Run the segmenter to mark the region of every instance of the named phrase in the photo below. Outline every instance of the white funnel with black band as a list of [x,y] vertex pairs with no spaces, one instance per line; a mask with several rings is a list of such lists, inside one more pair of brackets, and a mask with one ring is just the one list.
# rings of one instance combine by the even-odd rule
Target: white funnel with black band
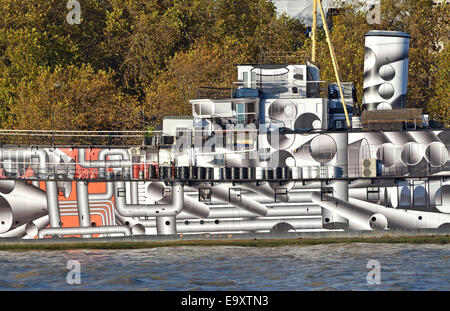
[[364,108],[368,110],[385,110],[406,108],[406,99],[408,72],[408,56],[410,35],[404,32],[394,31],[377,31],[369,31],[365,36],[364,84],[363,82],[364,94]]

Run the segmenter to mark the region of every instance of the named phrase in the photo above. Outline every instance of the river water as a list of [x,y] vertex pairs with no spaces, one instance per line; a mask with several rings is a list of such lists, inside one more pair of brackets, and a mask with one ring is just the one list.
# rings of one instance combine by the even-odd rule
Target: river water
[[[309,246],[258,247],[210,246],[193,247],[189,246],[131,250],[95,250],[0,252],[0,290],[6,290],[168,290],[250,290],[257,291],[272,290],[276,291],[301,290],[450,290],[450,245],[431,245],[354,243]],[[367,263],[376,259],[379,265],[367,267]],[[81,284],[68,284],[67,278],[72,283],[79,280]],[[80,273],[78,279],[76,273],[79,266]],[[75,266],[67,266],[75,260]],[[370,282],[380,284],[368,284],[368,272]]]

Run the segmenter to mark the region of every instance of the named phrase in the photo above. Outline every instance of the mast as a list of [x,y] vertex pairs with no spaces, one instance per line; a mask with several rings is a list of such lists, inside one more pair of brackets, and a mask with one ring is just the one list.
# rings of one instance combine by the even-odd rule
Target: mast
[[349,118],[342,87],[340,74],[338,65],[333,45],[332,44],[331,38],[325,16],[321,0],[314,0],[313,15],[313,28],[312,57],[312,61],[315,62],[316,58],[316,29],[317,25],[316,18],[316,14],[317,4],[318,4],[321,17],[326,35],[326,38],[328,45],[337,82],[340,94],[342,104],[346,119],[347,126],[350,128],[351,127]]
[[312,38],[312,62],[315,63],[316,61],[316,38],[317,20],[317,0],[314,0],[313,13],[313,19]]

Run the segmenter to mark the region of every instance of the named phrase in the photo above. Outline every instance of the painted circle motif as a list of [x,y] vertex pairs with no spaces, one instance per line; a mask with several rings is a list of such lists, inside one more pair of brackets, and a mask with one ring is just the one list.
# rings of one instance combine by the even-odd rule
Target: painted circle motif
[[278,99],[273,102],[269,107],[268,113],[270,118],[272,118],[283,121],[288,120],[294,120],[297,114],[297,109],[295,105],[292,101],[284,99]]
[[310,153],[314,160],[320,163],[325,163],[331,161],[335,156],[337,151],[337,147],[336,143],[333,138],[327,135],[318,135],[311,140],[310,147]]
[[395,164],[396,162],[396,150],[395,146],[391,143],[384,143],[378,147],[376,154],[378,159],[381,160],[382,164],[387,167],[389,167]]
[[289,129],[285,128],[278,128],[280,129],[275,129],[271,131],[267,134],[267,138],[269,143],[272,148],[279,149],[286,149],[290,147],[294,141],[295,140],[295,136],[294,134],[290,134],[288,133]]
[[442,165],[447,161],[448,157],[448,152],[444,144],[440,142],[431,142],[427,147],[425,151],[425,157],[428,162],[434,167],[438,167]]
[[390,83],[384,83],[379,86],[378,91],[379,95],[384,99],[389,99],[393,96],[395,91],[393,87]]
[[376,56],[372,49],[366,47],[365,49],[364,62],[364,72],[367,72],[371,70],[375,65],[377,61]]
[[159,182],[151,182],[147,187],[147,191],[146,189],[147,194],[152,200],[157,201],[163,199],[164,189],[164,184]]
[[402,162],[406,165],[415,165],[419,163],[422,160],[423,156],[423,151],[421,146],[417,143],[413,142],[406,143],[403,147],[401,154],[401,158]]
[[384,80],[387,81],[391,81],[395,76],[395,71],[393,67],[391,65],[387,64],[380,67],[379,72],[380,77]]
[[305,130],[316,129],[321,127],[321,122],[320,118],[316,115],[308,112],[309,113],[304,113],[299,116],[295,121],[294,125],[294,129],[299,130]]
[[383,102],[377,105],[377,110],[392,110],[392,106],[387,102]]

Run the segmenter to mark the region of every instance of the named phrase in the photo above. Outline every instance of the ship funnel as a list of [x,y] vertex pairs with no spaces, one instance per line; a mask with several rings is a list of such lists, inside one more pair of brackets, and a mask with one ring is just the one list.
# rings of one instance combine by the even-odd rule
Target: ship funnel
[[385,110],[406,108],[406,98],[409,60],[408,58],[410,35],[404,32],[394,31],[380,31],[369,31],[365,36],[364,84],[363,82],[364,94],[364,109],[371,110]]

